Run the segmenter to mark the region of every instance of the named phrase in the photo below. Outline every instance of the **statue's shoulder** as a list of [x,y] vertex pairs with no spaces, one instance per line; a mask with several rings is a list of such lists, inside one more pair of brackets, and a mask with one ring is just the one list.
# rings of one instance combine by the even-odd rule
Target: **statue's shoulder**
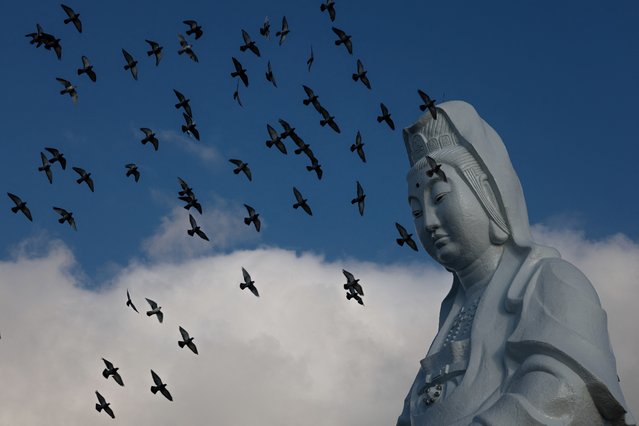
[[570,302],[569,305],[573,305],[579,302],[584,303],[589,302],[600,306],[600,301],[596,291],[590,281],[581,270],[566,260],[559,258],[547,258],[540,261],[534,282],[533,287],[528,289],[529,297],[533,294],[537,297],[559,308],[562,304],[566,307],[565,303]]

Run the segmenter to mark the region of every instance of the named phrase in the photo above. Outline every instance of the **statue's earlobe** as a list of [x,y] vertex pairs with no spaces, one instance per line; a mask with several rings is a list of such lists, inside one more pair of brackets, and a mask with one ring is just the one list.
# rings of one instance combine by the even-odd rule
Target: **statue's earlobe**
[[489,235],[491,243],[495,245],[502,245],[508,240],[509,234],[502,230],[491,218],[489,226]]

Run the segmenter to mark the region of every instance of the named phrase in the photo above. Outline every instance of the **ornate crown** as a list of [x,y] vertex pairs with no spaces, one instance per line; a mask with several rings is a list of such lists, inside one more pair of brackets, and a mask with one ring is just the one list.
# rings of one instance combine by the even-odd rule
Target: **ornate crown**
[[447,148],[451,148],[460,145],[456,131],[445,114],[438,114],[438,119],[433,119],[428,111],[417,120],[411,127],[404,129],[403,136],[411,167],[421,159],[437,151]]

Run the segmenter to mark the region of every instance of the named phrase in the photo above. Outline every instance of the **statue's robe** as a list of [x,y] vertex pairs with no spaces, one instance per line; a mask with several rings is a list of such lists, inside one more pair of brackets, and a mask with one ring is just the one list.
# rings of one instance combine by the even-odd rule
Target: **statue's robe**
[[[470,350],[467,367],[454,390],[428,406],[424,401],[423,389],[427,372],[421,367],[406,399],[396,426],[452,426],[483,425],[498,426],[559,425],[563,426],[614,425],[636,425],[628,411],[618,381],[616,366],[607,331],[607,316],[590,281],[573,265],[548,252],[507,248],[495,273],[485,288],[474,318],[470,336]],[[464,293],[458,281],[454,280],[452,289],[441,305],[439,331],[427,355],[439,352],[450,326],[464,302]]]

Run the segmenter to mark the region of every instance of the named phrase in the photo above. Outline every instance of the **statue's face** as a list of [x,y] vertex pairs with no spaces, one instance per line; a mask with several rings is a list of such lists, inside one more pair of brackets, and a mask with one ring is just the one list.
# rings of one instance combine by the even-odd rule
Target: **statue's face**
[[446,174],[447,182],[442,181],[435,173],[430,179],[426,174],[426,169],[408,178],[408,195],[416,229],[423,246],[432,258],[450,270],[459,271],[465,268],[482,255],[492,245],[489,233],[490,219],[472,190],[454,168],[444,163],[441,168]]

